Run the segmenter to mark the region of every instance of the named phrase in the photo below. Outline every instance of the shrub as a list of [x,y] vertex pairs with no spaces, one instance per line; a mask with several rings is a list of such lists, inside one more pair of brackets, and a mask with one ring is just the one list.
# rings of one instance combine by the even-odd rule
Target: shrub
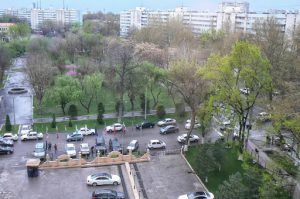
[[101,101],[98,105],[98,109],[97,107],[98,112],[97,117],[97,121],[99,124],[103,124],[104,123],[103,119],[103,115],[105,111],[105,110],[104,106],[102,102]]
[[9,115],[6,115],[5,128],[6,131],[11,131],[12,129],[12,125],[11,124]]
[[73,127],[72,120],[70,118],[68,125],[69,127]]
[[52,116],[51,128],[56,128],[56,118],[54,113]]
[[164,118],[166,114],[166,113],[165,109],[163,105],[158,105],[156,111],[157,117],[160,119]]
[[76,105],[72,104],[71,106],[70,104],[68,111],[68,115],[69,115],[71,119],[76,119],[76,118],[78,115],[78,113]]

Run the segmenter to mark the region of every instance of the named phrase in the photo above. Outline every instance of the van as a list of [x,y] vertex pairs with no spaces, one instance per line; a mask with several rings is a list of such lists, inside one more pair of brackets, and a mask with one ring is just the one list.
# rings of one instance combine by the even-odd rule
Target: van
[[95,147],[96,152],[98,152],[102,154],[106,154],[107,152],[107,146],[106,146],[104,137],[102,135],[98,135],[96,138],[96,142]]
[[41,143],[37,143],[35,146],[33,154],[33,156],[42,160],[45,159],[46,152],[45,145],[42,141]]

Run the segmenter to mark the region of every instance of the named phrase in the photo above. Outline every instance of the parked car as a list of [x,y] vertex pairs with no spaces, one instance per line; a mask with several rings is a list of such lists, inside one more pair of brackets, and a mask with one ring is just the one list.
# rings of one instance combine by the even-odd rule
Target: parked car
[[266,112],[260,112],[257,117],[257,119],[263,122],[269,121],[271,118],[271,114],[270,114]]
[[104,137],[102,135],[98,135],[96,139],[95,148],[96,152],[98,152],[102,154],[106,154],[107,152],[107,145],[106,145]]
[[140,130],[141,129],[150,128],[154,128],[155,124],[151,122],[145,121],[142,122],[138,124],[136,124],[136,129]]
[[158,126],[161,126],[174,125],[176,124],[176,120],[171,118],[167,118],[163,120],[162,120],[157,123]]
[[248,88],[242,88],[240,89],[240,93],[241,93],[245,95],[249,95],[250,93],[250,89]]
[[99,189],[95,190],[92,194],[92,199],[109,199],[107,198],[112,199],[125,199],[125,197],[124,193],[115,191],[116,190],[106,189]]
[[214,195],[210,192],[200,191],[196,192],[192,192],[179,196],[178,199],[214,199]]
[[179,132],[179,128],[173,125],[168,125],[168,126],[161,128],[160,129],[160,134],[166,135],[164,134],[166,134]]
[[76,149],[74,144],[70,143],[69,143],[67,144],[66,145],[65,150],[67,155],[70,157],[76,157]]
[[31,125],[22,125],[20,133],[22,135],[27,134],[31,131],[32,131]]
[[166,146],[165,142],[164,142],[160,140],[150,140],[147,146],[149,150],[150,149],[157,149],[162,148],[162,149],[166,148]]
[[14,144],[12,140],[7,139],[0,137],[0,146],[4,146],[4,147],[8,146],[9,147],[13,147]]
[[137,150],[139,146],[139,144],[137,140],[132,140],[127,147],[127,151],[131,150],[132,152]]
[[0,146],[0,154],[10,154],[14,152],[14,151],[13,147],[7,146]]
[[109,133],[117,131],[122,131],[126,128],[125,125],[123,125],[119,123],[115,123],[109,126],[107,126],[105,130],[107,131],[105,132],[109,132]]
[[122,153],[123,151],[122,145],[121,145],[116,137],[112,140],[112,150],[114,151],[118,151]]
[[33,156],[40,159],[45,159],[46,151],[45,144],[42,142],[36,144],[33,152]]
[[79,132],[83,134],[84,135],[95,135],[95,129],[89,129],[85,127],[83,127],[79,129]]
[[81,132],[78,131],[71,134],[68,134],[67,137],[67,142],[72,141],[83,141],[84,138]]
[[18,135],[10,133],[4,133],[4,135],[2,137],[9,140],[17,141],[18,139]]
[[224,120],[221,124],[220,129],[221,131],[225,131],[226,129],[226,128],[230,127],[231,123],[231,121],[229,120]]
[[[191,121],[192,120],[188,119],[185,124],[185,129],[189,130],[191,126]],[[196,120],[195,119],[194,128],[194,129],[199,128],[201,126],[199,122]]]
[[88,143],[81,143],[80,146],[80,151],[82,155],[89,155],[90,153],[90,149]]
[[[187,134],[183,134],[177,137],[177,141],[180,143],[185,143],[187,136]],[[199,136],[191,134],[189,138],[190,142],[198,142],[200,138],[199,137]]]
[[90,175],[87,177],[87,181],[86,181],[88,185],[96,186],[99,185],[119,185],[121,182],[121,180],[119,176],[117,175],[113,175],[106,173],[98,173],[96,174]]
[[44,134],[33,131],[31,131],[27,134],[25,134],[21,135],[21,141],[32,140],[36,140],[43,139],[43,135]]

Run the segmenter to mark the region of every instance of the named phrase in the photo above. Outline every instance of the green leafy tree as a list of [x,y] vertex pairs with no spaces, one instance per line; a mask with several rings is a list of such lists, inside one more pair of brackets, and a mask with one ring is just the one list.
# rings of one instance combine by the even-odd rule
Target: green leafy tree
[[6,115],[5,128],[6,131],[11,131],[12,129],[12,125],[11,124],[9,115]]
[[158,118],[161,119],[163,119],[165,117],[166,113],[165,109],[163,105],[158,105],[156,109],[156,113]]
[[56,118],[54,113],[52,116],[51,128],[56,128]]
[[0,45],[0,82],[4,81],[3,80],[4,72],[10,64],[11,62],[12,56],[11,58],[10,50],[9,48],[3,45]]
[[[140,95],[140,107],[143,113],[145,113],[145,94],[143,93],[141,94]],[[147,105],[146,106],[146,113],[149,113],[150,109],[150,101],[148,98],[146,101]]]
[[60,76],[58,76],[55,80],[54,86],[48,92],[48,100],[52,100],[57,103],[59,103],[61,108],[64,115],[66,114],[65,109],[66,105],[72,101],[78,99],[81,93],[81,91],[77,88],[79,88],[78,84],[79,84],[78,80],[77,80],[72,77],[64,75]]
[[[239,42],[235,44],[230,55],[222,57],[215,55],[209,58],[205,68],[199,72],[204,72],[208,79],[210,79],[215,87],[215,96],[216,100],[230,107],[236,114],[239,125],[239,140],[242,146],[244,145],[246,124],[252,109],[256,102],[259,95],[266,93],[269,89],[271,78],[269,71],[270,65],[267,59],[263,57],[258,47],[252,44],[245,42]],[[248,89],[246,94],[241,93],[240,89],[243,88]]]
[[209,99],[204,102],[202,106],[198,109],[198,114],[199,121],[201,125],[200,127],[202,136],[203,140],[204,138],[206,133],[206,129],[210,126],[213,113],[213,101],[214,103],[213,97],[210,97]]
[[103,118],[103,114],[105,113],[105,109],[103,103],[101,102],[99,103],[98,104],[97,110],[98,112],[97,117],[97,121],[99,124],[103,124],[104,123]]
[[68,112],[68,116],[69,115],[71,119],[76,119],[76,118],[78,115],[78,111],[76,105],[72,104],[69,106]]
[[73,127],[72,119],[70,117],[68,125],[69,127]]
[[28,37],[30,36],[31,30],[28,24],[26,23],[18,23],[14,25],[9,27],[9,33],[12,37],[13,38],[15,39]]

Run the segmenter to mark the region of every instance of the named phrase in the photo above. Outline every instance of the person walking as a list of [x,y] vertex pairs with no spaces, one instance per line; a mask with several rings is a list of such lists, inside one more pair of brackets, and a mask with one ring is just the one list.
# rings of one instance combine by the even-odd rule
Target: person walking
[[92,146],[91,149],[91,155],[93,158],[94,152],[94,146]]
[[57,144],[54,145],[55,155],[57,152]]
[[51,151],[51,142],[49,142],[48,145],[48,150]]

